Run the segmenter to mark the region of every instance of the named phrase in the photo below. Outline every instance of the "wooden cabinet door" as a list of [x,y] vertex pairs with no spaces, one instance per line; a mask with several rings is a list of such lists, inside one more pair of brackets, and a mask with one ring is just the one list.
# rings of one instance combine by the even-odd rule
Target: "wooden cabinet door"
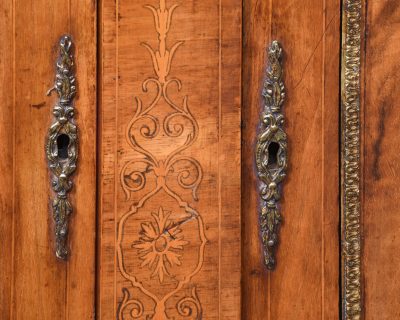
[[400,3],[392,0],[383,2],[376,1],[368,1],[368,6],[363,7],[365,14],[362,18],[362,27],[361,34],[363,42],[363,49],[361,53],[361,67],[362,85],[360,89],[361,98],[360,115],[361,141],[360,145],[362,152],[360,162],[362,170],[360,183],[362,192],[361,197],[361,227],[363,242],[360,263],[360,275],[363,287],[363,294],[359,299],[363,317],[367,320],[378,319],[400,319],[400,303],[398,297],[400,293],[399,270],[399,257],[397,253],[400,245],[399,232],[400,225],[399,206],[400,190],[398,186],[400,158],[399,154],[400,140],[398,132],[400,117],[397,111],[397,102],[400,96],[397,84],[400,74],[398,59],[400,48],[399,44],[400,36]]
[[[50,4],[40,1],[17,0],[2,2],[1,82],[2,86],[1,138],[6,150],[2,155],[1,203],[2,207],[0,224],[4,253],[1,257],[1,313],[3,319],[266,319],[338,318],[339,241],[338,236],[338,139],[339,55],[339,2],[334,0],[323,3],[311,0],[303,5],[293,2],[222,0],[55,1]],[[266,65],[266,48],[273,39],[279,40],[284,50],[284,77],[287,93],[285,112],[289,159],[288,176],[284,186],[281,210],[284,217],[275,272],[264,267],[259,230],[259,193],[254,158],[254,150],[262,105],[262,90]],[[71,179],[74,188],[67,194],[74,210],[69,219],[68,245],[70,253],[67,261],[58,260],[54,253],[55,238],[51,204],[53,197],[44,149],[45,136],[53,120],[52,109],[57,103],[57,96],[45,97],[45,91],[53,85],[56,71],[54,64],[59,53],[59,38],[67,32],[73,39],[77,94],[74,101],[79,141],[77,169]]]
[[[1,0],[0,6],[0,200],[0,318],[5,320],[12,319],[93,319],[95,311],[94,301],[95,287],[96,173],[96,4],[92,1]],[[73,35],[75,46],[76,77],[78,81],[78,93],[75,99],[76,113],[76,122],[79,128],[79,158],[77,171],[73,179],[74,185],[69,195],[73,208],[69,229],[69,247],[72,253],[67,261],[61,261],[55,257],[55,241],[52,203],[54,196],[51,186],[45,151],[45,143],[49,127],[54,121],[52,111],[58,95],[46,96],[46,91],[54,85],[56,68],[55,62],[59,53],[59,38],[66,33]]]
[[[128,317],[160,319],[187,318],[240,319],[241,231],[240,221],[241,127],[241,1],[213,1],[148,0],[144,1],[16,1],[1,1],[0,81],[1,85],[0,131],[2,143],[0,193],[1,216],[0,223],[1,250],[0,261],[0,319],[124,319]],[[48,135],[55,130],[58,136],[67,118],[73,128],[77,127],[79,145],[66,153],[78,151],[77,167],[73,176],[64,178],[48,169],[55,164],[46,161],[45,144]],[[64,237],[60,232],[67,233],[68,258],[64,261],[56,258],[56,237]],[[59,40],[63,34],[71,35],[73,49],[66,48]],[[71,91],[76,77],[76,95],[73,101],[62,101]],[[46,91],[54,85],[57,73],[56,94],[46,98]],[[57,150],[47,150],[62,163],[60,146]],[[75,115],[66,109],[73,106]],[[96,237],[98,241],[97,255],[95,247]]]
[[[388,319],[399,319],[398,246],[398,152],[396,91],[400,6],[395,0],[306,0],[302,1],[246,0],[1,0],[0,11],[0,320],[64,319],[68,320],[105,319],[187,320]],[[279,144],[276,151],[263,150],[262,166],[256,160],[261,138]],[[260,169],[268,165],[285,180],[267,184]],[[274,263],[265,263],[265,252],[273,254]],[[272,239],[261,234],[268,228],[274,232]]]
[[[242,319],[339,319],[339,213],[339,85],[340,29],[340,0],[321,1],[317,0],[299,1],[244,1],[243,81],[242,120],[244,124],[242,139],[242,231],[243,238],[242,273]],[[279,235],[279,244],[276,251],[276,268],[270,272],[263,263],[259,231],[259,182],[254,163],[254,152],[260,120],[259,115],[266,102],[261,93],[263,82],[266,76],[267,46],[274,39],[279,40],[283,50],[283,80],[285,84],[286,97],[283,109],[288,147],[288,166],[282,188],[281,210],[282,220]]]
[[119,1],[103,0],[100,7],[99,40],[100,59],[99,64],[99,199],[98,315],[98,319],[201,319],[240,319],[240,314],[241,235],[240,228],[240,196],[241,36],[241,0],[210,0],[198,1],[160,0]]

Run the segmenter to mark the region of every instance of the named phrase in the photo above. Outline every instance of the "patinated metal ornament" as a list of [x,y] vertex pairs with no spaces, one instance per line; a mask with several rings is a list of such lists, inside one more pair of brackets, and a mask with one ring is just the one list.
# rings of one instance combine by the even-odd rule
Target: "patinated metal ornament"
[[56,91],[59,98],[53,109],[53,114],[55,119],[49,130],[45,149],[49,168],[52,173],[51,184],[52,188],[56,194],[52,204],[53,212],[53,216],[55,223],[55,252],[57,257],[64,260],[68,257],[69,252],[67,243],[68,233],[68,219],[72,212],[72,206],[68,198],[68,194],[71,189],[73,184],[70,177],[76,169],[78,154],[78,144],[77,127],[74,121],[74,109],[73,102],[76,92],[76,83],[74,72],[74,62],[72,52],[72,42],[71,37],[66,35],[61,38],[59,44],[60,53],[56,63],[56,75],[54,87],[47,92],[49,96],[52,91]]
[[281,111],[285,98],[285,90],[282,75],[283,72],[281,63],[282,55],[282,49],[280,45],[277,41],[273,41],[268,50],[268,57],[269,61],[263,93],[265,100],[264,110],[261,114],[261,131],[257,138],[256,151],[256,163],[258,174],[260,181],[260,200],[261,204],[260,213],[260,225],[265,264],[268,269],[273,270],[276,264],[275,253],[278,242],[278,234],[281,221],[281,214],[279,206],[279,202],[281,197],[281,190],[280,186],[286,175],[287,161],[287,137],[283,127],[284,123],[284,117]]
[[342,50],[341,103],[342,134],[341,151],[341,175],[342,241],[342,312],[344,320],[355,320],[362,319],[362,296],[361,281],[362,277],[361,262],[361,208],[360,191],[361,173],[360,150],[361,140],[360,130],[361,60],[362,0],[343,0]]

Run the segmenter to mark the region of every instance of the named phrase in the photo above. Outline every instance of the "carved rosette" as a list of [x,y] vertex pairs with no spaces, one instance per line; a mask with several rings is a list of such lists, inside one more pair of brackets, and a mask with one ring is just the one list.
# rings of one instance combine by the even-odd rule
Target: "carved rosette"
[[[53,175],[51,183],[53,189],[56,195],[52,205],[55,224],[56,251],[56,256],[61,259],[66,259],[68,255],[68,248],[67,244],[68,232],[68,219],[72,212],[72,206],[68,199],[68,194],[72,187],[72,182],[70,178],[76,169],[78,153],[78,144],[77,127],[74,123],[74,109],[73,102],[76,92],[76,87],[74,71],[74,62],[72,52],[72,42],[71,37],[66,35],[61,38],[59,44],[60,53],[56,63],[56,77],[54,87],[49,90],[47,94],[50,95],[52,91],[56,91],[59,99],[53,109],[53,113],[55,120],[49,130],[45,149],[48,161],[48,165]],[[62,145],[66,148],[65,153],[61,154],[61,150]]]
[[117,256],[119,270],[126,284],[123,289],[123,297],[118,306],[117,319],[151,319],[155,320],[182,319],[201,319],[202,309],[195,287],[190,281],[200,270],[203,264],[206,239],[203,220],[200,214],[190,202],[198,201],[197,190],[201,182],[203,174],[200,163],[193,157],[184,153],[197,139],[199,129],[197,121],[189,110],[188,97],[184,96],[180,102],[176,101],[183,86],[180,79],[170,76],[172,62],[177,50],[184,43],[180,40],[168,48],[167,39],[174,12],[178,5],[173,5],[168,8],[165,0],[159,0],[159,7],[145,6],[152,13],[158,38],[158,49],[153,49],[147,42],[141,45],[149,52],[155,75],[144,80],[142,88],[147,97],[136,98],[136,109],[126,129],[126,139],[135,156],[128,156],[120,172],[121,186],[130,205],[128,211],[119,219],[117,231]]
[[280,185],[286,175],[287,161],[287,138],[283,128],[284,120],[281,110],[285,97],[285,90],[282,78],[282,68],[281,64],[282,50],[278,42],[274,40],[268,50],[268,56],[269,62],[263,93],[265,100],[264,110],[261,114],[261,131],[257,139],[255,157],[258,174],[260,181],[260,198],[261,203],[260,214],[260,225],[264,256],[265,265],[270,270],[274,268],[276,263],[275,258],[275,252],[278,241],[278,231],[281,220],[281,215],[279,207],[279,201],[281,197]]

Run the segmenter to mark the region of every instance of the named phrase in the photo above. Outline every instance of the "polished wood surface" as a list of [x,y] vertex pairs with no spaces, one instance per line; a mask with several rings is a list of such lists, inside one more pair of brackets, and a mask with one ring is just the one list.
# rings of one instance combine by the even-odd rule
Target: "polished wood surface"
[[13,110],[14,105],[13,82],[13,24],[12,16],[13,14],[12,1],[2,1],[0,4],[0,37],[0,99],[1,103],[0,110],[0,133],[2,149],[0,153],[0,170],[1,174],[0,183],[0,246],[1,250],[0,259],[0,302],[0,312],[4,317],[4,319],[10,319],[11,311],[11,301],[13,258],[13,221],[14,205],[13,178],[14,174],[13,165],[13,146],[14,142],[13,133],[14,129]]
[[[242,145],[242,318],[251,320],[266,319],[339,319],[339,240],[338,235],[339,213],[338,191],[339,129],[338,125],[339,103],[340,4],[338,0],[316,1],[250,1],[244,1],[243,97],[242,114],[243,131]],[[276,270],[269,273],[263,263],[258,227],[257,199],[258,195],[254,164],[254,146],[262,101],[261,92],[265,73],[267,44],[274,39],[280,41],[284,50],[284,78],[287,98],[284,109],[288,139],[288,152],[289,164],[287,177],[283,184],[282,214],[284,220],[281,228]]]
[[400,52],[400,2],[393,0],[385,1],[371,0],[367,4],[365,17],[366,27],[363,67],[364,79],[363,93],[364,99],[362,128],[364,152],[363,157],[364,161],[363,232],[364,241],[363,246],[364,300],[365,320],[378,319],[387,320],[400,318],[400,303],[398,297],[400,293],[400,273],[399,269],[400,259],[398,253],[400,245],[399,231],[400,227],[399,202],[400,192],[398,181],[400,177],[400,157],[398,151],[400,147],[399,126],[400,116],[397,110],[400,93],[398,89],[398,81],[400,74],[398,59]]
[[[0,319],[94,319],[95,249],[96,107],[96,66],[95,25],[96,9],[93,1],[32,1],[6,0],[0,2],[0,126],[1,142],[0,165],[1,174],[0,185]],[[55,258],[50,183],[44,149],[45,138],[52,119],[52,110],[56,97],[46,97],[46,92],[54,83],[56,58],[58,53],[58,39],[65,33],[72,33],[76,46],[77,79],[79,87],[76,102],[78,124],[80,132],[80,150],[78,170],[74,177],[74,188],[72,192],[73,215],[70,225],[70,246],[72,254],[68,262],[59,261]]]
[[240,156],[241,0],[202,1],[158,0],[120,1],[102,0],[100,7],[100,79],[99,194],[98,319],[128,319],[130,314],[159,320],[195,318],[206,319],[240,319]]
[[[155,320],[184,319],[190,316],[205,319],[340,319],[339,174],[340,0],[275,1],[271,0],[138,0],[132,1],[92,0],[2,0],[0,9],[0,319],[70,319],[127,319],[129,313]],[[364,318],[368,319],[400,319],[398,258],[400,219],[397,210],[400,191],[398,184],[400,138],[397,133],[399,118],[396,108],[400,30],[400,4],[396,1],[367,0],[365,4],[363,31],[361,125],[363,250],[362,255]],[[284,78],[287,99],[284,108],[289,151],[288,175],[283,184],[282,217],[276,271],[270,272],[264,267],[259,233],[257,176],[254,161],[254,149],[263,100],[261,95],[266,65],[266,47],[276,38],[284,49]],[[80,143],[78,169],[73,178],[72,202],[74,209],[70,224],[71,258],[65,263],[55,258],[50,184],[44,145],[56,96],[46,97],[45,93],[53,85],[59,37],[68,32],[74,38],[78,91],[75,101]],[[95,244],[97,227],[97,259]]]

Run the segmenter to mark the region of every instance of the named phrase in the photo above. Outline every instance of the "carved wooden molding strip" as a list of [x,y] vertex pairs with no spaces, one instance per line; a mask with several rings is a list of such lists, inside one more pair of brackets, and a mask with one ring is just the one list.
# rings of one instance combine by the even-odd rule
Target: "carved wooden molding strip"
[[360,197],[360,107],[361,31],[362,0],[343,0],[342,48],[341,103],[342,136],[341,149],[341,167],[342,235],[342,306],[343,320],[356,320],[362,318],[361,261],[361,220]]

